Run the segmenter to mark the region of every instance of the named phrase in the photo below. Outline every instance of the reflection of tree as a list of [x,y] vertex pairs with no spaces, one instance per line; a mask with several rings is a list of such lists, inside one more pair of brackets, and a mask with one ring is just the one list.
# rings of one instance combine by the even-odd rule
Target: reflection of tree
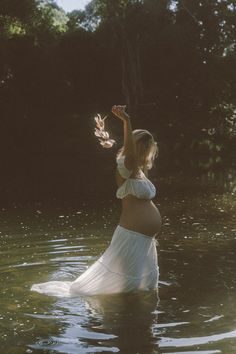
[[91,313],[91,319],[97,314],[101,315],[101,327],[102,331],[117,336],[109,341],[109,346],[118,347],[121,352],[126,352],[130,354],[139,353],[151,354],[152,353],[157,353],[157,342],[153,336],[152,329],[153,325],[157,320],[157,315],[156,310],[159,300],[156,292],[142,292],[135,294],[125,294],[109,296],[90,297],[85,300]]

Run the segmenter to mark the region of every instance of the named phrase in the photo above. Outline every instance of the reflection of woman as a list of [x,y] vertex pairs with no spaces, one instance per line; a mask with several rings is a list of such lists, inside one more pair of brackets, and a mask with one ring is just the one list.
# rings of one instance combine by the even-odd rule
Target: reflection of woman
[[156,143],[151,133],[146,130],[139,129],[132,131],[130,119],[128,115],[125,111],[125,106],[112,106],[112,113],[123,121],[124,131],[124,144],[117,154],[117,167],[116,178],[118,189],[116,194],[117,198],[122,199],[122,211],[119,223],[114,232],[110,245],[99,259],[73,282],[61,282],[55,281],[33,285],[32,290],[51,295],[65,296],[66,295],[85,295],[108,294],[131,292],[139,290],[152,290],[157,288],[158,278],[159,274],[157,262],[157,257],[155,237],[160,230],[161,218],[158,210],[151,200],[155,195],[155,187],[147,177],[147,171],[152,167],[157,151]]
[[[86,327],[90,329],[94,327],[94,318],[96,318],[96,328],[99,328],[104,333],[109,333],[110,337],[108,341],[106,337],[103,341],[101,337],[97,340],[99,347],[108,347],[117,348],[119,352],[133,354],[142,353],[149,354],[158,353],[157,341],[156,341],[154,333],[158,318],[158,313],[157,309],[159,300],[156,292],[150,291],[152,292],[140,292],[133,294],[119,294],[111,296],[95,296],[86,298],[86,302],[87,308],[90,313],[87,317],[87,323],[82,324]],[[93,337],[93,347],[96,343]]]

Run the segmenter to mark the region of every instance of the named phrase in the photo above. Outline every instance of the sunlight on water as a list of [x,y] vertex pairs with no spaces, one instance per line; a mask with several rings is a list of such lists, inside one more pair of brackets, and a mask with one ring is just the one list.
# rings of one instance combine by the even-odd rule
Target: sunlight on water
[[1,210],[2,227],[0,231],[1,249],[0,271],[1,293],[0,301],[1,353],[18,353],[18,343],[25,353],[33,353],[39,351],[65,353],[138,353],[142,354],[165,353],[197,353],[207,354],[236,352],[236,250],[235,199],[232,193],[198,193],[183,193],[181,198],[176,194],[164,195],[155,201],[160,209],[163,219],[162,231],[159,237],[158,251],[161,274],[159,292],[107,296],[79,297],[71,299],[50,297],[30,291],[31,284],[52,280],[65,280],[72,281],[99,257],[108,245],[117,222],[120,210],[115,201],[108,201],[106,207],[98,202],[96,211],[89,205],[79,209],[47,210],[43,208],[28,209]]
[[218,335],[205,336],[192,338],[182,338],[178,339],[170,338],[166,337],[161,339],[159,342],[159,347],[188,347],[205,344],[221,341],[228,338],[236,338],[236,330],[226,333],[222,333]]

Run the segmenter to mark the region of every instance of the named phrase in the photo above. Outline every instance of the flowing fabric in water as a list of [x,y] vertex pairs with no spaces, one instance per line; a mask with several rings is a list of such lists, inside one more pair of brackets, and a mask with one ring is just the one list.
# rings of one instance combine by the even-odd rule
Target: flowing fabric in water
[[48,295],[59,296],[93,295],[106,294],[111,294],[133,292],[140,290],[153,290],[157,288],[159,275],[159,270],[157,260],[156,242],[154,237],[150,237],[138,232],[130,230],[118,225],[114,232],[110,245],[98,260],[93,264],[81,275],[74,282],[64,281],[54,281],[33,285],[31,290]]

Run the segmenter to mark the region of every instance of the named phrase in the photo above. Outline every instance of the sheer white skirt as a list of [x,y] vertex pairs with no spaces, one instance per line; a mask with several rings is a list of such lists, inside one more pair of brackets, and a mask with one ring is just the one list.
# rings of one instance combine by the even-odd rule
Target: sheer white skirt
[[34,284],[31,289],[40,293],[55,296],[97,295],[102,294],[110,294],[132,292],[140,290],[152,290],[156,289],[158,285],[159,271],[156,246],[156,241],[154,237],[150,237],[138,232],[130,230],[118,225],[115,230],[110,244],[101,257],[73,282],[65,281],[54,281],[38,284]]

